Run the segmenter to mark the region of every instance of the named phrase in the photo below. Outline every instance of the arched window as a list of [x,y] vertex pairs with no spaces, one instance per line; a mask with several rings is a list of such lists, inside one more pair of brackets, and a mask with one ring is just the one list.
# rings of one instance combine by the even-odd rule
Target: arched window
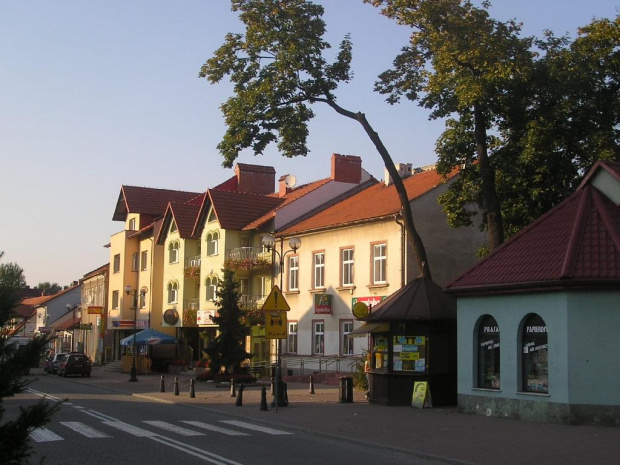
[[548,370],[548,336],[546,323],[538,314],[531,314],[526,319],[523,326],[521,338],[522,354],[522,377],[523,391],[530,392],[549,393]]
[[206,292],[206,299],[209,301],[213,301],[216,299],[217,295],[217,287],[218,281],[217,277],[213,276],[209,277],[207,277],[205,282]]
[[178,241],[174,241],[169,244],[169,263],[178,263],[179,261],[179,243]]
[[168,293],[168,303],[177,303],[178,301],[178,283],[176,282],[170,282],[167,287]]
[[217,255],[219,247],[218,248],[219,238],[219,232],[215,231],[214,232],[210,232],[208,233],[206,238],[207,242],[207,255],[209,256],[213,255]]
[[500,389],[500,337],[499,328],[495,319],[489,315],[485,315],[480,321],[478,329],[477,348],[477,387],[489,389]]

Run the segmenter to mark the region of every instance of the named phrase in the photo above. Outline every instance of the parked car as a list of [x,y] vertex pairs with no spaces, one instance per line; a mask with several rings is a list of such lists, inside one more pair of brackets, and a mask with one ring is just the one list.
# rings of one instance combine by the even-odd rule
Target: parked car
[[68,354],[69,353],[58,353],[53,356],[53,357],[50,362],[46,364],[45,369],[47,373],[53,374],[58,373],[58,370],[60,362],[64,361]]
[[92,363],[89,357],[82,353],[71,353],[59,364],[58,371],[58,375],[61,376],[66,377],[73,374],[79,374],[83,377],[85,376],[90,377],[92,367]]
[[45,357],[44,357],[41,362],[41,366],[46,373],[49,373],[51,369],[51,365],[54,357],[53,355],[49,355]]

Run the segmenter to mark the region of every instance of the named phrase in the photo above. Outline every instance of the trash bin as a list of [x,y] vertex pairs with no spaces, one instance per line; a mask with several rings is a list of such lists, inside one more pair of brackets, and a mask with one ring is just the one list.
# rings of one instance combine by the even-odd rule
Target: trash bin
[[340,385],[340,403],[353,403],[353,377],[339,377]]

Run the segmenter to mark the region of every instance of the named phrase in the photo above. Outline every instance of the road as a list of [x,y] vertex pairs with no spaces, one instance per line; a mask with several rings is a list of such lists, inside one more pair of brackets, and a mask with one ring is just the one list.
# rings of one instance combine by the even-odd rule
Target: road
[[54,402],[64,401],[48,427],[32,432],[31,437],[35,452],[30,463],[36,463],[45,457],[45,465],[109,465],[113,463],[169,464],[177,462],[184,465],[203,464],[241,465],[260,464],[286,465],[319,464],[372,464],[383,463],[417,465],[437,463],[404,453],[370,447],[338,437],[328,437],[285,427],[265,426],[252,418],[244,419],[196,406],[159,402],[155,399],[141,398],[54,376],[40,376],[25,393],[5,400],[8,416],[15,413],[19,407],[45,397]]

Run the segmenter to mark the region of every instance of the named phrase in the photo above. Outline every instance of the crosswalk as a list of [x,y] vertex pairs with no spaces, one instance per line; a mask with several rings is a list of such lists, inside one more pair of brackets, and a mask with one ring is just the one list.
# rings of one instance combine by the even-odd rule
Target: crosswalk
[[202,436],[212,433],[223,434],[229,436],[248,436],[252,434],[283,435],[293,434],[294,433],[237,420],[222,420],[214,424],[200,421],[182,420],[177,423],[155,420],[143,420],[139,426],[114,419],[100,418],[100,422],[95,426],[76,421],[66,422],[59,422],[49,426],[35,429],[30,434],[31,439],[38,443],[54,442],[66,440],[71,431],[89,439],[100,439],[113,438],[115,434],[127,434],[137,437],[153,438],[165,433],[183,437]]

